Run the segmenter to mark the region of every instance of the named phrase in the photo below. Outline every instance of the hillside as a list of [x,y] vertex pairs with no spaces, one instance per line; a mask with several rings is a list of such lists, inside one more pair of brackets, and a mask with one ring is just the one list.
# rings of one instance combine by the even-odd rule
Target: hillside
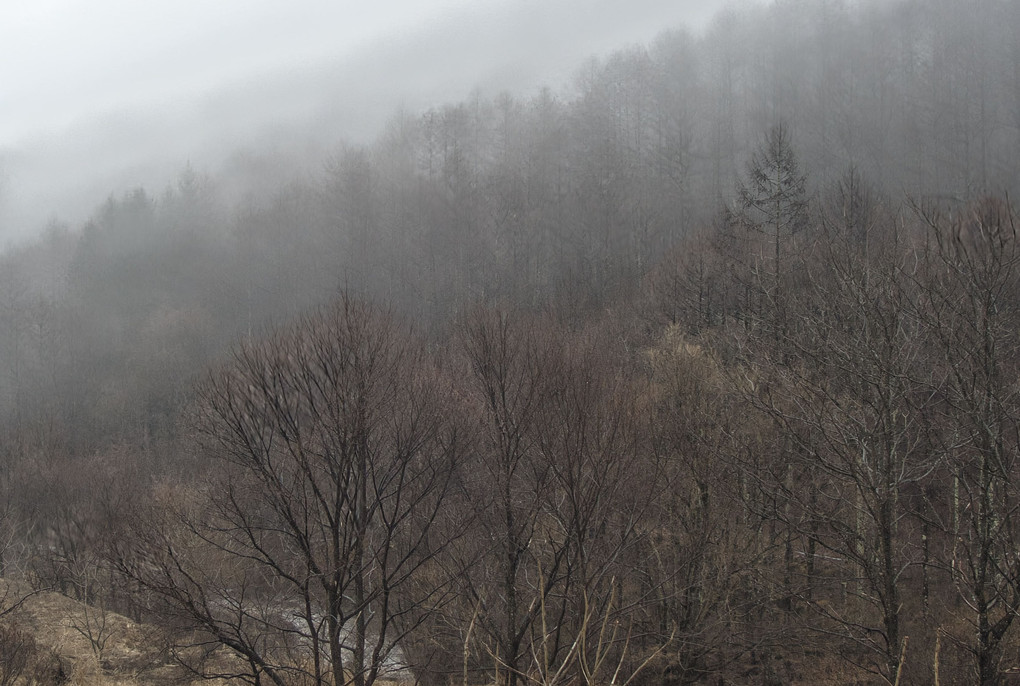
[[[50,591],[30,594],[21,606],[5,618],[0,663],[3,683],[11,683],[20,664],[22,678],[34,678],[38,684],[73,684],[79,686],[144,686],[175,683],[193,683],[194,678],[168,660],[164,632],[152,626],[135,622],[112,611],[88,606],[67,596]],[[29,593],[22,588],[12,593]]]
[[[238,154],[229,172],[186,167],[168,188],[116,190],[81,227],[53,223],[38,240],[9,248],[0,261],[0,563],[40,588],[20,617],[49,663],[78,678],[152,684],[192,676],[168,665],[171,653],[196,676],[231,674],[252,684],[374,686],[411,673],[420,685],[560,686],[822,683],[1004,685],[1020,670],[1020,244],[1015,196],[1020,184],[1020,3],[982,0],[978,10],[950,1],[782,2],[722,12],[701,36],[680,30],[580,65],[571,87],[469,98],[418,112],[397,111],[380,137],[364,145],[337,143],[327,162],[280,180],[270,148]],[[107,614],[112,638],[99,657],[72,623],[96,612],[76,596],[135,618]]]

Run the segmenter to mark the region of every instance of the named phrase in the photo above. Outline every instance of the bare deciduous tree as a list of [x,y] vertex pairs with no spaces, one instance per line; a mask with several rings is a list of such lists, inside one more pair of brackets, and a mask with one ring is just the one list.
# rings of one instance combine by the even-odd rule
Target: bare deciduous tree
[[[439,411],[445,386],[439,373],[425,363],[422,349],[398,323],[371,307],[344,297],[338,304],[261,343],[246,344],[235,351],[233,361],[203,384],[194,420],[201,451],[217,465],[208,487],[181,506],[157,511],[132,540],[135,549],[122,547],[116,559],[121,571],[142,585],[162,608],[194,631],[190,646],[225,645],[248,669],[229,668],[258,684],[265,678],[279,685],[292,682],[367,685],[406,666],[401,656],[401,642],[445,590],[444,578],[430,563],[444,543],[433,539],[433,526],[448,488],[458,444]],[[207,674],[224,668],[208,663],[200,668]],[[185,661],[197,652],[180,652]]]
[[[871,226],[881,226],[869,236],[876,243],[872,255],[860,249],[860,237],[838,222],[828,221],[816,261],[803,264],[807,282],[790,304],[790,319],[774,348],[767,338],[753,340],[748,349],[747,389],[752,402],[776,423],[785,446],[780,459],[761,474],[761,484],[782,503],[772,511],[804,545],[807,576],[803,596],[809,600],[811,585],[833,578],[847,584],[846,604],[811,603],[846,641],[847,659],[894,682],[903,652],[903,590],[908,569],[916,562],[907,543],[909,510],[905,495],[930,475],[933,467],[927,422],[931,399],[926,390],[931,371],[924,358],[925,332],[913,315],[912,285],[916,264],[901,225],[874,208]],[[786,557],[789,576],[796,551],[788,542]],[[824,564],[818,563],[817,546],[826,553]]]
[[1018,542],[1016,527],[1020,504],[1017,470],[1020,466],[1020,396],[1015,383],[1020,355],[1020,247],[1014,210],[1003,200],[988,198],[952,218],[931,209],[920,212],[931,231],[931,245],[919,314],[933,334],[933,354],[944,380],[939,389],[943,401],[937,418],[953,486],[938,490],[941,502],[931,504],[932,519],[950,536],[949,555],[943,561],[970,612],[974,637],[956,637],[974,654],[977,684],[990,685],[1001,683],[1004,640],[1020,609],[1020,561],[1016,554]]
[[642,536],[638,525],[652,489],[638,487],[642,466],[634,390],[611,354],[609,339],[596,331],[571,332],[553,321],[500,311],[478,311],[463,328],[464,365],[468,366],[465,389],[477,428],[477,453],[464,469],[464,507],[472,519],[471,535],[459,546],[453,564],[464,571],[461,578],[465,595],[461,625],[471,625],[474,636],[464,643],[477,668],[491,667],[500,683],[510,686],[533,679],[570,678],[597,680],[603,677],[604,659],[589,663],[591,674],[584,674],[582,645],[593,645],[607,616],[621,621],[647,598],[624,581],[630,561],[625,558]]

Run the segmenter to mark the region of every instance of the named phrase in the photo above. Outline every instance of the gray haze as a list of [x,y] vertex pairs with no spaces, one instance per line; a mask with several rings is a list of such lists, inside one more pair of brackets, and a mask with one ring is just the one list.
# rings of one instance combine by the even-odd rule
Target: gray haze
[[6,87],[0,98],[0,240],[28,237],[53,218],[77,224],[105,197],[141,185],[157,192],[187,164],[216,174],[253,160],[284,176],[318,164],[341,141],[362,141],[374,135],[399,108],[415,111],[467,96],[475,87],[489,94],[502,90],[530,92],[544,85],[561,88],[584,59],[629,43],[646,42],[663,30],[685,25],[699,31],[723,2],[719,0],[532,0],[475,2],[390,0],[371,10],[317,0],[288,3],[221,1],[210,7],[193,1],[165,7],[119,0],[91,3],[23,1],[0,36],[0,62]]

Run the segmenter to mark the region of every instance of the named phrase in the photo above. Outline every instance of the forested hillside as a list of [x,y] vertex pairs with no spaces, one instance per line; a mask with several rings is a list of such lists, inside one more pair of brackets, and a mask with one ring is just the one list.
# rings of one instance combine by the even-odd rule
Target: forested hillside
[[668,29],[656,41],[582,64],[570,89],[473,97],[424,112],[397,112],[371,146],[337,145],[328,162],[278,185],[270,154],[246,153],[221,177],[187,166],[170,188],[116,190],[83,227],[59,224],[0,256],[0,445],[3,449],[2,573],[15,582],[0,609],[0,684],[31,674],[17,602],[32,589],[61,592],[95,609],[76,620],[101,663],[107,612],[158,628],[163,662],[178,662],[189,674],[263,684],[374,684],[401,678],[424,684],[527,686],[682,684],[1005,684],[1020,671],[1020,519],[1020,248],[1012,198],[1020,186],[1020,4],[1007,1],[785,2],[724,12],[700,35]]

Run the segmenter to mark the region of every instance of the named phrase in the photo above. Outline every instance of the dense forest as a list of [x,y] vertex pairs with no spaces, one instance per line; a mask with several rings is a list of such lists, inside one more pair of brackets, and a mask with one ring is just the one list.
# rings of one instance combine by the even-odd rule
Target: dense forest
[[569,89],[483,95],[423,112],[398,112],[370,146],[338,143],[327,164],[278,180],[270,154],[240,154],[223,177],[186,166],[170,188],[115,191],[84,226],[52,225],[0,256],[1,573],[10,581],[0,609],[0,685],[43,681],[17,610],[27,594],[57,591],[85,604],[74,625],[102,658],[109,612],[155,628],[152,640],[183,675],[258,684],[531,686],[693,684],[1006,684],[1020,670],[1020,351],[1020,246],[1012,198],[1020,188],[1020,4],[1006,0],[783,1],[721,13],[700,36],[679,29],[580,66]]

